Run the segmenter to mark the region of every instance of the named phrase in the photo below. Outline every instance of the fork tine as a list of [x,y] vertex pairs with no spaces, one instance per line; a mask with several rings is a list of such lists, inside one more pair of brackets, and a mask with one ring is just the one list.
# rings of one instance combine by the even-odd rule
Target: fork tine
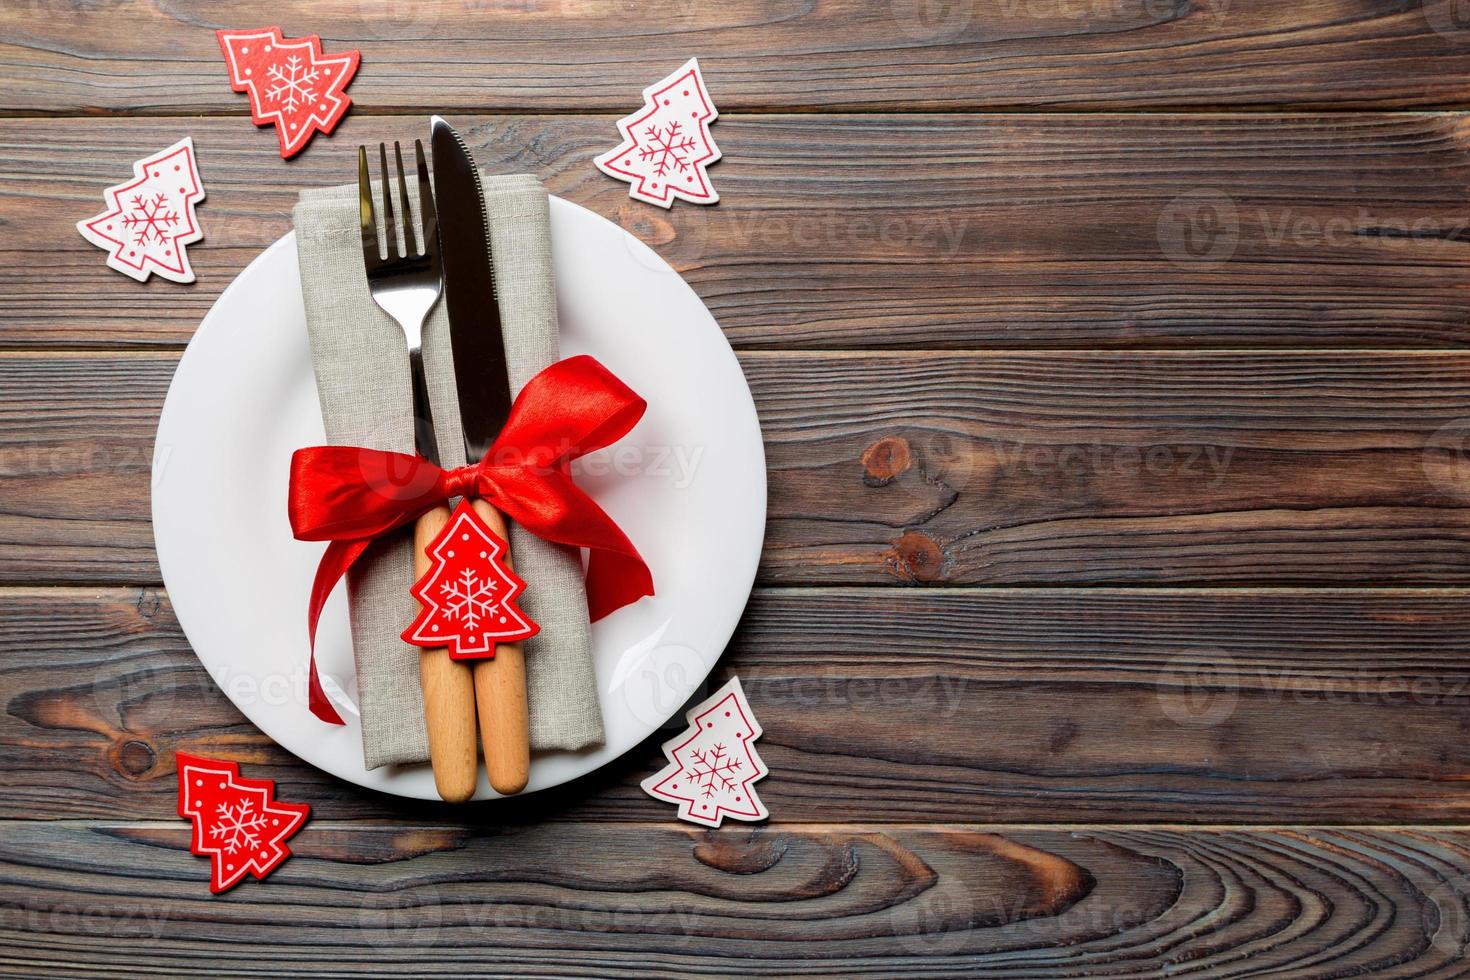
[[379,251],[365,146],[359,145],[359,200],[361,241],[365,262],[370,266],[379,262]]
[[400,143],[395,140],[395,158],[403,227],[404,231],[404,248],[406,256],[416,256],[423,253],[421,233],[419,247],[415,250],[414,233],[414,225],[406,183],[404,166]]
[[397,235],[391,191],[391,182],[387,165],[385,144],[380,142],[380,169],[386,239],[386,254],[389,261],[395,260],[399,257]]
[[434,259],[438,254],[437,227],[437,214],[434,201],[424,152],[421,140],[415,139],[415,146],[422,224],[421,232],[424,252]]

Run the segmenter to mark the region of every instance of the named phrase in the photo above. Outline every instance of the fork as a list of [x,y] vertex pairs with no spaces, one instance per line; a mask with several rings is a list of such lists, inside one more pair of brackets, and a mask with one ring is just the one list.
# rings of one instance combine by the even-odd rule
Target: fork
[[[435,209],[422,142],[415,139],[418,193],[422,220],[415,249],[414,226],[400,144],[395,140],[396,181],[402,212],[403,248],[400,253],[386,146],[379,143],[380,182],[386,254],[381,253],[366,148],[359,146],[358,174],[361,242],[366,275],[373,301],[398,323],[405,337],[412,380],[416,451],[435,464],[440,462],[422,356],[422,326],[442,291],[443,279]],[[477,780],[476,713],[471,666],[453,661],[444,648],[420,651],[420,674],[430,755],[437,791],[448,802],[464,802],[473,795]],[[450,518],[448,507],[442,504],[419,518],[415,528],[415,580],[426,572],[429,564],[426,548]]]

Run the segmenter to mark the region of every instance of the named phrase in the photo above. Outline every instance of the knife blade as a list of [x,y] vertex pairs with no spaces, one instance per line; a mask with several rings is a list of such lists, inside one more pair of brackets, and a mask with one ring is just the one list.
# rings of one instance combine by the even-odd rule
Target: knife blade
[[[489,223],[479,172],[464,141],[443,118],[432,117],[431,139],[446,306],[467,463],[475,463],[486,455],[508,417],[512,403]],[[486,767],[492,787],[505,796],[522,791],[529,780],[529,720],[523,645],[519,643],[497,645],[494,657],[473,662],[473,682]],[[485,500],[474,500],[472,506],[499,538],[509,537],[504,518]]]
[[512,403],[488,219],[479,172],[461,136],[441,117],[433,116],[431,132],[432,159],[439,220],[445,299],[467,464],[480,461],[506,422]]

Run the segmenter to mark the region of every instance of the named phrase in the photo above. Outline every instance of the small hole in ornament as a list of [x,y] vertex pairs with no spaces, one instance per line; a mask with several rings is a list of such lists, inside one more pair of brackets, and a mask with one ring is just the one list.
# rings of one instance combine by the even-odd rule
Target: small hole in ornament
[[279,820],[277,819],[273,819],[272,822],[272,826],[278,826],[279,824]]
[[232,864],[227,864],[227,870],[232,871],[234,870],[235,866]]
[[266,45],[264,49],[264,51],[268,53],[272,51],[272,46],[270,45]]
[[253,74],[253,69],[246,68],[244,74],[248,76]]
[[290,126],[291,130],[295,130],[298,128],[297,124],[293,122]]
[[202,787],[202,779],[198,779],[197,781],[196,779],[196,787]]
[[499,623],[503,624],[507,622],[506,617],[502,616],[500,617],[499,618]]
[[220,790],[224,790],[226,788],[226,784],[222,781],[223,782],[220,782],[218,787]]
[[451,549],[446,552],[447,556],[451,558],[455,557],[455,552]]
[[483,550],[479,552],[479,558],[483,559],[487,558],[487,552]]
[[463,533],[462,536],[462,540],[468,541],[469,537],[468,533]]

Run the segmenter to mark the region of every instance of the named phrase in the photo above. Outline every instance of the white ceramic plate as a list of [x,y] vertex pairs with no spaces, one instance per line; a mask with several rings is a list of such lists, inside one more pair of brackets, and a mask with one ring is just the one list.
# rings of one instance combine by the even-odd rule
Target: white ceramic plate
[[[592,353],[649,402],[647,415],[623,441],[584,460],[577,479],[628,533],[652,568],[657,593],[593,625],[594,654],[607,738],[599,750],[535,754],[528,791],[550,788],[592,771],[629,750],[669,719],[699,688],[732,634],[753,582],[763,534],[766,496],[763,445],[751,396],[733,352],[699,297],[656,254],[617,226],[575,205],[553,198],[550,213],[563,355]],[[307,341],[293,238],[288,235],[267,249],[223,292],[191,341],[172,382],[161,416],[154,455],[153,525],[163,577],[180,623],[199,658],[226,695],[267,735],[307,762],[358,785],[406,797],[437,799],[428,765],[364,769],[344,590],[339,588],[322,615],[317,660],[346,726],[322,724],[306,709],[306,609],[309,585],[323,545],[293,540],[285,506],[289,457],[296,448],[325,441]],[[478,798],[494,798],[482,768]]]

